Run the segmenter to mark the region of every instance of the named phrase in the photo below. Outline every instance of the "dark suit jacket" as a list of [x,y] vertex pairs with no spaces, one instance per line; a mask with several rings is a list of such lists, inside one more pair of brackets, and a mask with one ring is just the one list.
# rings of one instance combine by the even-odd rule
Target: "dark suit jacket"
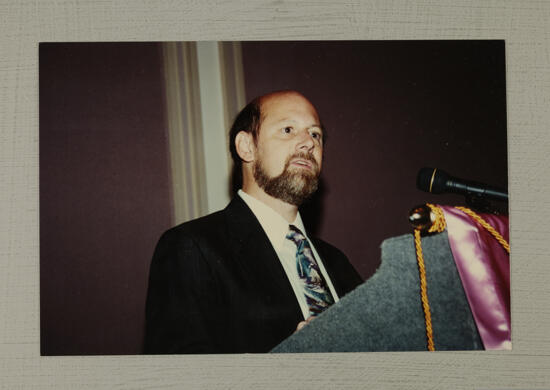
[[[146,308],[146,326],[144,352],[149,354],[160,353],[226,353],[267,352],[295,331],[297,324],[304,319],[295,295],[275,251],[257,219],[242,199],[237,195],[224,210],[206,216],[177,226],[164,233],[157,244],[151,266]],[[343,295],[363,282],[343,253],[334,247],[320,240],[312,239],[313,243],[318,252],[339,296]]]

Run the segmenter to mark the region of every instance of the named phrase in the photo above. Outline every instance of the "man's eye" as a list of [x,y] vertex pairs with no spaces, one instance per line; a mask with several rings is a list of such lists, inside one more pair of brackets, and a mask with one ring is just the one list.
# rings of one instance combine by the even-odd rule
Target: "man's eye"
[[317,139],[321,139],[322,135],[320,133],[316,132],[312,132],[311,135],[313,138]]
[[284,133],[287,134],[291,133],[292,131],[292,127],[284,127],[283,130]]

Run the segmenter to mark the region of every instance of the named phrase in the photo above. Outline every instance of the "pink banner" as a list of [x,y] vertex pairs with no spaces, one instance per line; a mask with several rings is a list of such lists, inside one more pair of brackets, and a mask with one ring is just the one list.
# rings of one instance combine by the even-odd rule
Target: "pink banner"
[[[444,212],[451,250],[476,324],[485,349],[490,350],[511,350],[510,282],[510,274],[509,255],[497,240],[484,228],[463,212],[453,207],[438,205]],[[509,232],[508,217],[485,214],[479,215],[509,242]]]

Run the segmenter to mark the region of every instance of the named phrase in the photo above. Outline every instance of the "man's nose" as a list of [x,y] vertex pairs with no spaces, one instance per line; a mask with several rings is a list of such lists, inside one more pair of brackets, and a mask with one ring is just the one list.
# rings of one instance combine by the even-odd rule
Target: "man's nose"
[[312,136],[308,130],[303,130],[300,134],[299,140],[297,145],[297,149],[302,150],[310,151],[314,148],[315,144],[315,141]]

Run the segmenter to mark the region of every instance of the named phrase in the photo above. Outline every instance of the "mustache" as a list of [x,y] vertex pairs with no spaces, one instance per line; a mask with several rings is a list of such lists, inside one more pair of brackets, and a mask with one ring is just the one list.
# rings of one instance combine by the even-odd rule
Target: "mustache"
[[306,160],[312,163],[312,167],[313,167],[315,171],[319,172],[319,165],[315,158],[314,158],[313,154],[304,152],[298,152],[288,157],[285,164],[285,171],[289,166],[291,161],[295,159],[301,159]]

